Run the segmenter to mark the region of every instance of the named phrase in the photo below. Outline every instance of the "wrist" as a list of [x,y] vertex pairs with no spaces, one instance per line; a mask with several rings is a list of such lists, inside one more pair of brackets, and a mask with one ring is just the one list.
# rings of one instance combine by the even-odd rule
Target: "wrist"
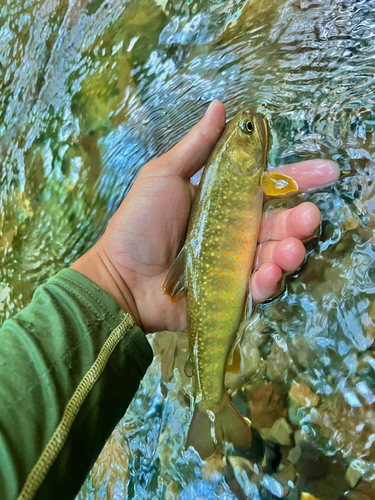
[[142,327],[135,301],[130,290],[113,264],[108,256],[102,250],[100,246],[100,241],[72,265],[71,268],[90,279],[104,290],[109,295],[114,299],[122,310],[131,315],[138,326]]

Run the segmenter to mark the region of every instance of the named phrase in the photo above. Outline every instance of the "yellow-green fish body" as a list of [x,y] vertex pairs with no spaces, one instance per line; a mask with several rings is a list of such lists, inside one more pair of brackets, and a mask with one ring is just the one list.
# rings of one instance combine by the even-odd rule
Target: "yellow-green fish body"
[[[184,289],[188,290],[187,298],[189,347],[195,385],[195,398],[196,408],[188,435],[187,446],[193,445],[203,458],[212,454],[222,440],[231,442],[236,446],[243,446],[251,442],[251,434],[249,426],[231,403],[224,386],[225,371],[228,357],[244,312],[261,218],[263,193],[262,182],[266,166],[268,147],[268,127],[264,118],[255,111],[244,109],[230,122],[216,146],[205,168],[190,216],[186,242],[168,275],[164,290],[177,298]],[[285,192],[285,177],[277,175],[284,183],[283,188]]]
[[[263,191],[260,184],[261,175],[265,169],[268,146],[267,124],[262,116],[247,110],[240,113],[231,123],[216,147],[205,169],[191,213],[185,247],[186,255],[186,273],[188,293],[188,324],[190,355],[194,370],[196,401],[200,410],[195,416],[195,420],[201,420],[199,427],[211,427],[200,414],[206,412],[217,420],[222,410],[226,409],[224,421],[215,426],[214,439],[218,442],[222,439],[237,441],[236,437],[225,432],[225,426],[231,423],[237,427],[239,440],[250,442],[251,435],[247,424],[231,405],[224,386],[225,370],[229,353],[243,315],[261,218]],[[216,443],[209,440],[207,444],[200,443],[205,438],[198,433],[195,439],[194,419],[188,441],[204,455],[208,455],[215,451]],[[211,428],[201,432],[212,434]]]
[[[262,211],[263,192],[260,183],[260,178],[265,166],[267,147],[266,122],[258,115],[250,115],[255,128],[253,132],[259,151],[256,165],[252,166],[251,150],[239,150],[247,146],[238,143],[238,134],[245,133],[231,126],[218,146],[219,154],[214,154],[204,173],[191,215],[186,243],[186,271],[188,294],[188,325],[190,352],[193,365],[196,385],[196,396],[202,407],[212,409],[221,403],[224,389],[223,383],[227,358],[243,315],[244,308],[257,240]],[[237,157],[233,155],[233,148],[237,148]]]

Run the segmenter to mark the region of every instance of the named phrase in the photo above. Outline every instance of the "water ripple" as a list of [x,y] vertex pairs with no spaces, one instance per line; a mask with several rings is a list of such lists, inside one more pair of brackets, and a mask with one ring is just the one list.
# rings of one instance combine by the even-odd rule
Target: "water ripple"
[[[258,308],[240,346],[244,369],[239,374],[228,374],[227,382],[235,404],[250,416],[257,433],[256,444],[245,458],[229,447],[227,461],[204,464],[194,452],[183,450],[190,417],[190,386],[182,370],[187,356],[186,339],[165,333],[152,339],[156,358],[126,416],[121,421],[102,461],[85,483],[79,498],[104,498],[110,490],[116,498],[144,498],[297,499],[304,490],[321,499],[335,500],[354,487],[356,495],[373,494],[375,449],[374,380],[375,359],[374,176],[375,141],[374,0],[105,0],[76,2],[17,0],[1,5],[0,48],[0,153],[2,158],[0,204],[1,244],[0,313],[4,319],[26,305],[37,285],[84,253],[98,238],[145,162],[168,150],[197,122],[213,99],[224,101],[230,118],[244,105],[252,105],[268,117],[273,138],[270,166],[314,158],[334,158],[348,174],[332,186],[295,197],[290,204],[309,199],[322,210],[321,235],[307,244],[308,258],[301,271],[288,279],[283,295]],[[112,463],[120,448],[128,460]]]

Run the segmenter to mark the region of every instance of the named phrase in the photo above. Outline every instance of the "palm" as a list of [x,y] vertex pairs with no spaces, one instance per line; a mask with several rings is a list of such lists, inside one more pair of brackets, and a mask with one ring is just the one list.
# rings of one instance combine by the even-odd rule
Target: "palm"
[[[146,331],[167,329],[176,330],[186,329],[186,300],[182,299],[172,305],[168,297],[161,293],[162,285],[172,263],[182,246],[187,227],[187,223],[194,194],[194,190],[189,181],[162,172],[162,168],[155,162],[144,168],[127,197],[109,225],[105,243],[114,263],[133,294],[138,310],[142,310],[141,318],[142,326]],[[146,299],[149,305],[146,309],[143,303]],[[141,301],[137,298],[142,297]]]

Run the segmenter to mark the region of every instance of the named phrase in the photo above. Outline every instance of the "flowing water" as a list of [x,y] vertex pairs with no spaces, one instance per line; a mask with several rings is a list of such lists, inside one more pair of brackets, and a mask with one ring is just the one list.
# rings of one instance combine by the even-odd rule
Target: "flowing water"
[[[191,414],[191,386],[182,369],[187,357],[186,335],[160,332],[151,337],[155,358],[128,412],[115,430],[79,494],[78,499],[210,499],[367,500],[375,498],[375,186],[375,0],[2,0],[0,4],[0,136],[1,168],[0,313],[4,320],[28,303],[36,286],[80,256],[95,242],[144,163],[166,151],[190,129],[214,98],[225,102],[229,118],[244,105],[252,105],[269,118],[274,143],[269,158],[270,167],[306,159],[327,158],[336,160],[346,175],[329,187],[283,200],[282,206],[293,206],[305,199],[317,203],[323,216],[320,234],[307,243],[308,257],[303,269],[286,280],[285,291],[276,300],[258,307],[241,341],[240,370],[227,376],[227,385],[235,405],[254,422],[253,446],[241,454],[229,446],[226,458],[202,462],[193,450],[183,450]],[[268,207],[282,205],[275,200]]]

